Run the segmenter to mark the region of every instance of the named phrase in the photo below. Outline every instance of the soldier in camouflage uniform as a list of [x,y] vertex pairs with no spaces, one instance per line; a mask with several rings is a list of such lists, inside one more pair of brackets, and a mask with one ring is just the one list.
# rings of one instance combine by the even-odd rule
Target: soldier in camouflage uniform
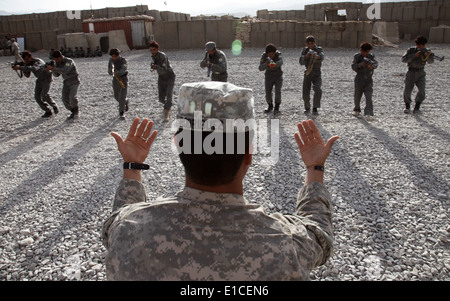
[[322,95],[322,88],[321,67],[324,56],[323,49],[317,46],[314,36],[308,36],[306,39],[306,47],[302,50],[301,55],[299,61],[300,65],[304,65],[306,68],[303,82],[302,95],[303,101],[304,99],[305,114],[309,114],[311,110],[310,98],[311,84],[314,91],[313,104],[313,115],[318,115],[318,108],[320,108],[320,104]]
[[374,53],[371,53],[372,48],[373,48],[371,44],[367,42],[363,42],[360,46],[360,52],[355,54],[353,60],[351,67],[356,73],[354,81],[354,85],[355,89],[354,94],[354,104],[353,115],[357,117],[360,115],[361,111],[360,104],[363,93],[365,95],[366,105],[364,109],[364,115],[367,121],[373,120],[373,103],[372,99],[373,89],[373,81],[372,77],[374,70],[378,67],[378,63],[375,59]]
[[24,62],[24,66],[14,66],[13,68],[16,70],[22,70],[24,75],[28,78],[33,73],[37,79],[36,79],[34,95],[36,101],[40,108],[46,112],[42,116],[42,118],[47,118],[53,115],[49,105],[53,108],[55,114],[59,113],[59,110],[55,102],[54,102],[49,94],[49,92],[52,80],[52,76],[51,72],[47,71],[45,62],[41,59],[33,57],[31,53],[26,49],[21,55]]
[[156,70],[158,74],[158,95],[160,103],[164,104],[163,113],[164,117],[164,121],[169,121],[169,116],[170,110],[172,106],[173,94],[173,90],[175,82],[176,77],[172,67],[167,56],[164,52],[159,51],[159,45],[156,41],[152,41],[149,46],[153,61],[151,65],[152,71]]
[[405,78],[405,86],[403,96],[404,96],[405,108],[404,113],[409,114],[410,112],[410,105],[412,101],[411,96],[415,84],[418,89],[415,99],[415,105],[413,113],[420,113],[420,104],[425,100],[426,73],[424,70],[426,63],[430,64],[434,62],[434,57],[429,49],[426,48],[427,39],[422,36],[418,36],[415,40],[416,46],[408,49],[402,57],[402,62],[407,63],[408,65],[408,71]]
[[210,41],[205,44],[205,49],[206,51],[204,59],[201,61],[200,66],[202,68],[208,68],[208,76],[210,72],[211,81],[216,81],[227,82],[228,75],[227,70],[227,59],[224,52],[216,48],[215,42]]
[[[261,205],[249,203],[243,196],[243,179],[252,162],[250,130],[224,127],[225,133],[234,136],[244,133],[248,139],[243,153],[235,152],[231,154],[179,153],[186,172],[186,187],[175,196],[159,200],[147,201],[140,169],[149,168],[143,164],[157,133],[151,129],[153,124],[145,118],[139,126],[139,118],[135,118],[125,142],[118,133],[111,133],[125,162],[123,177],[116,192],[111,215],[104,223],[102,238],[107,251],[106,260],[106,273],[109,280],[307,280],[312,269],[325,263],[332,254],[333,244],[332,209],[331,196],[323,184],[324,174],[323,166],[333,144],[338,137],[334,136],[324,143],[317,128],[312,120],[300,122],[295,136],[306,170],[305,184],[300,190],[295,214],[283,215],[279,213],[268,214]],[[202,127],[202,120],[223,123],[225,119],[238,120],[254,119],[253,97],[251,89],[240,88],[228,83],[205,82],[185,84],[181,87],[178,103],[178,118],[184,129],[177,132],[175,138],[178,149],[181,134],[185,140],[184,131],[192,134],[211,135],[210,129],[196,130],[196,125]],[[194,122],[194,131],[190,126]]]
[[62,75],[63,79],[62,98],[63,103],[67,110],[71,111],[71,115],[66,119],[70,120],[74,120],[78,119],[79,115],[79,110],[77,94],[80,83],[80,81],[75,63],[72,59],[64,56],[58,51],[54,51],[53,58],[55,62],[55,66],[47,66],[47,71],[52,70],[55,77]]
[[270,113],[273,109],[273,103],[272,90],[275,85],[275,106],[274,115],[280,114],[279,108],[281,101],[281,90],[283,82],[283,72],[281,68],[283,64],[283,60],[281,52],[277,50],[277,48],[271,43],[266,46],[266,50],[262,55],[260,59],[260,63],[259,68],[260,72],[265,70],[265,95],[268,106],[264,113]]
[[118,103],[119,117],[121,120],[125,120],[124,113],[129,110],[127,98],[128,79],[127,60],[120,55],[120,51],[114,48],[110,50],[110,55],[111,57],[108,63],[108,74],[113,76],[112,83],[114,93],[114,97]]

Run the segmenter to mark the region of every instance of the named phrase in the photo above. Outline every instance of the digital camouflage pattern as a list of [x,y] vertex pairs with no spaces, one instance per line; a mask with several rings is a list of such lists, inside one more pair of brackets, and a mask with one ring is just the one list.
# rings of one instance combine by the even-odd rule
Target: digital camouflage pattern
[[315,182],[305,186],[299,191],[295,215],[267,214],[261,205],[249,204],[243,196],[235,194],[215,193],[186,188],[173,197],[147,203],[145,189],[140,182],[130,179],[122,179],[117,191],[113,206],[114,212],[104,224],[102,239],[108,251],[106,258],[106,271],[108,280],[304,280],[308,280],[310,272],[313,268],[325,263],[332,253],[333,234],[331,213],[332,207],[330,194],[322,184]]
[[196,112],[201,112],[201,116],[203,121],[207,119],[216,119],[222,121],[226,130],[225,123],[226,119],[235,120],[243,120],[244,122],[250,119],[254,119],[254,99],[252,89],[239,87],[229,83],[210,81],[212,82],[185,83],[181,86],[178,101],[178,112],[177,117],[182,119],[193,120],[197,117],[193,115]]

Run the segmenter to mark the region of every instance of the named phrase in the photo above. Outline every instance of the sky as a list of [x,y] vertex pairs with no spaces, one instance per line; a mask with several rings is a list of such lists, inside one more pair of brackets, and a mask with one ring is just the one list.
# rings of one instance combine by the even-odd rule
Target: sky
[[[311,4],[335,2],[352,2],[373,3],[380,0],[327,0],[322,1],[306,0],[227,0],[223,1],[217,0],[77,0],[73,1],[59,0],[0,0],[0,11],[17,14],[24,13],[34,13],[56,11],[97,9],[108,7],[122,7],[140,5],[140,4],[147,5],[149,9],[155,9],[161,11],[168,11],[186,13],[192,16],[203,14],[228,13],[245,12],[251,16],[256,16],[256,11],[260,9],[278,10],[293,9],[304,9],[304,4]],[[380,2],[398,2],[394,0],[384,0]]]

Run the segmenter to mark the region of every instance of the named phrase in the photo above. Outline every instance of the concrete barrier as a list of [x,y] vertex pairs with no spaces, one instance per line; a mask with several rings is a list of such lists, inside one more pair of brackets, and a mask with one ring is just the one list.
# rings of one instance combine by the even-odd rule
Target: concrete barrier
[[393,22],[377,21],[373,23],[373,28],[372,32],[377,35],[386,40],[393,43],[398,43],[399,41],[399,31],[398,22]]
[[[130,49],[127,43],[127,42],[124,30],[114,30],[108,32],[109,44],[109,49],[116,48],[120,50],[122,52],[130,51]],[[85,39],[87,43],[87,39],[85,37]]]

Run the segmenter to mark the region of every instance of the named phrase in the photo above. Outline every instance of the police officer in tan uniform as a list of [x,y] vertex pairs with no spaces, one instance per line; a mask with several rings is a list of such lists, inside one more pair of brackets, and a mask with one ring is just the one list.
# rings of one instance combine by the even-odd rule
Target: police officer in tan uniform
[[[144,162],[157,133],[152,130],[152,121],[135,119],[125,140],[117,133],[111,133],[125,162],[123,177],[116,192],[111,215],[104,224],[102,239],[107,250],[106,261],[106,273],[109,280],[308,280],[312,269],[325,263],[332,254],[333,244],[332,210],[331,197],[323,183],[325,161],[337,136],[332,137],[325,143],[312,120],[300,122],[295,136],[306,170],[306,176],[303,188],[300,182],[296,211],[288,215],[266,213],[261,205],[249,203],[243,195],[243,180],[252,162],[251,143],[254,127],[243,127],[223,126],[223,131],[215,132],[222,124],[238,120],[249,121],[254,119],[253,97],[252,90],[218,82],[187,83],[181,87],[178,102],[178,123],[172,127],[178,129],[174,139],[181,161],[185,169],[186,183],[182,191],[172,197],[159,200],[147,200],[140,170],[150,168]],[[227,148],[227,139],[215,144],[216,152],[208,154],[208,137],[213,134],[223,138],[232,138],[236,143],[238,135],[244,135],[245,145]],[[185,139],[190,139],[200,134],[200,143],[187,143]]]

